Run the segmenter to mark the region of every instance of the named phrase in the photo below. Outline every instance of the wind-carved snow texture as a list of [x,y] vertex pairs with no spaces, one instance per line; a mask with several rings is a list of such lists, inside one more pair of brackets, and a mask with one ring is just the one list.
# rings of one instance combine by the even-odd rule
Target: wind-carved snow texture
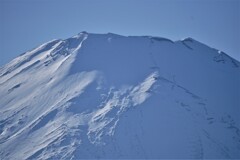
[[125,37],[111,33],[107,34],[90,34],[86,32],[82,32],[77,35],[65,40],[53,40],[21,55],[0,69],[0,159],[54,159],[119,158],[139,158],[143,159],[154,158],[200,158],[240,158],[240,120],[239,116],[240,96],[240,63],[221,51],[209,47],[190,38],[174,42],[166,38],[146,36],[135,36]]
[[122,89],[119,91],[115,91],[111,90],[107,96],[107,98],[103,104],[101,104],[100,109],[95,112],[89,123],[89,129],[88,136],[91,143],[99,143],[99,142],[102,138],[102,136],[106,135],[110,136],[114,135],[115,128],[118,122],[121,115],[131,107],[133,107],[141,104],[149,97],[150,93],[146,92],[149,90],[156,80],[155,81],[154,77],[158,73],[154,73],[148,77],[144,82],[134,87],[130,87]]

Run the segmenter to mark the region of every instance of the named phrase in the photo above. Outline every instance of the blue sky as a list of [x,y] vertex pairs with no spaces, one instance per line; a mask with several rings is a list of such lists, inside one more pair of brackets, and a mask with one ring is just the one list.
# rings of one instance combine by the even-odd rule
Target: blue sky
[[5,64],[18,55],[35,47],[45,42],[53,39],[66,38],[70,37],[82,31],[86,31],[96,33],[104,33],[111,32],[124,35],[151,35],[165,37],[174,40],[178,40],[187,37],[191,37],[210,46],[223,51],[240,61],[240,0],[117,0],[48,0],[0,0],[0,66]]

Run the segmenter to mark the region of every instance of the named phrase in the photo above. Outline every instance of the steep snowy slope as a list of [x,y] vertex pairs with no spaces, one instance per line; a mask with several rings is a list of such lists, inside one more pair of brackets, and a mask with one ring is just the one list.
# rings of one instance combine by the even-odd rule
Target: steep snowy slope
[[53,40],[21,55],[0,69],[0,159],[69,159],[92,158],[240,158],[240,63],[222,52],[209,47],[190,38],[174,42],[165,38],[145,36],[139,37],[126,37],[114,34],[91,34],[83,32],[66,40]]

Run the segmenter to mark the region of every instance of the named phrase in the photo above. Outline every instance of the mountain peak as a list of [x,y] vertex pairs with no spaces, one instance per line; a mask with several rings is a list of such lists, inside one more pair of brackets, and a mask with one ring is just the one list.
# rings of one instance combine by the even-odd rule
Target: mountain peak
[[190,38],[174,42],[168,39],[154,36],[123,36],[111,33],[103,34],[96,34],[84,32],[64,40],[53,40],[21,55],[0,69],[0,159],[96,159],[100,158],[107,159],[136,159],[149,158],[153,159],[168,158],[198,159],[209,158],[240,158],[239,111],[240,104],[239,100],[240,76],[239,63],[224,53],[220,52]]

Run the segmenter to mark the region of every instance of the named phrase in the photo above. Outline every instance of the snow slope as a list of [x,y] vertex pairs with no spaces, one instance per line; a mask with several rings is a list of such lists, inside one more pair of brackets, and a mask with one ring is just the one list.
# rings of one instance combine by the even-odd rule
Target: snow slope
[[0,69],[0,159],[65,159],[98,158],[240,158],[240,63],[221,51],[216,50],[190,38],[174,42],[165,38],[146,36],[136,36],[126,37],[110,33],[106,34],[94,34],[82,32],[77,35],[65,40],[53,40],[21,55]]

